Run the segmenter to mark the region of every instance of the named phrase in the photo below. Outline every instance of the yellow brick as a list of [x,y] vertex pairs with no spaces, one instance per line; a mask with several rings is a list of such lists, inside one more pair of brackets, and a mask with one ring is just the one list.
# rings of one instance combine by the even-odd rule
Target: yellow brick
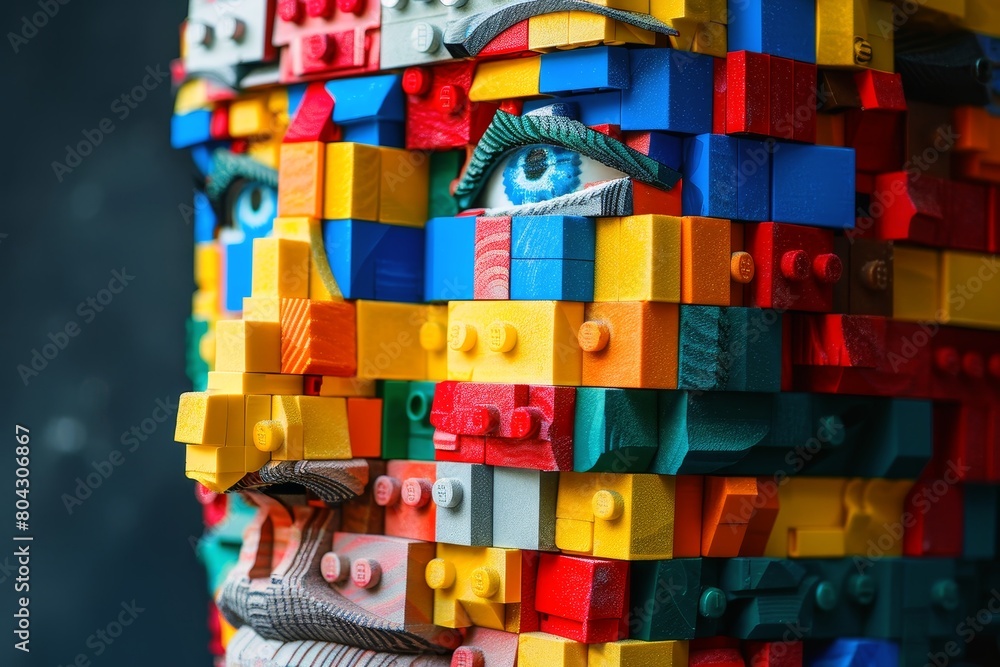
[[646,13],[650,13],[650,0],[586,0],[593,4],[631,12]]
[[318,219],[305,216],[280,216],[273,219],[273,236],[283,238],[301,241],[310,241],[310,228],[312,224],[319,224]]
[[218,447],[206,445],[187,445],[185,466],[186,476],[199,482],[214,492],[223,493],[242,478],[246,473],[245,453],[244,448],[231,447]]
[[937,321],[940,316],[940,308],[938,296],[940,289],[940,255],[939,251],[896,245],[893,250],[893,317],[898,319],[920,321]]
[[267,134],[271,128],[269,117],[265,104],[265,98],[258,96],[234,101],[229,107],[229,132],[234,137],[246,137],[257,135]]
[[251,294],[255,297],[309,298],[310,244],[306,242],[283,238],[259,238],[253,240],[252,281]]
[[280,373],[280,324],[272,322],[249,322],[241,320],[222,320],[216,323],[216,337],[215,370],[224,371],[258,373]]
[[889,27],[893,25],[893,3],[876,0],[870,0],[868,16],[868,40],[872,47],[872,61],[866,66],[876,70],[888,72],[895,72],[894,47],[894,30]]
[[198,319],[209,320],[215,320],[219,315],[219,296],[216,291],[198,290],[192,295],[192,316]]
[[446,380],[448,376],[447,361],[447,349],[448,307],[444,304],[427,306],[427,320],[421,326],[419,332],[420,344],[427,357],[427,380]]
[[526,667],[587,667],[587,645],[565,638],[540,632],[520,633],[518,644],[518,665]]
[[477,66],[472,85],[469,92],[469,101],[494,101],[535,96],[539,95],[540,56],[483,62]]
[[570,11],[569,16],[569,27],[567,44],[574,46],[586,46],[604,43],[611,43],[615,41],[616,33],[616,22],[612,19],[592,13],[577,11]]
[[644,667],[655,664],[659,667],[686,667],[688,663],[688,642],[678,640],[654,641],[626,640],[600,644],[592,644],[588,646],[588,667]]
[[226,447],[245,447],[245,397],[241,395],[234,395],[230,394],[225,396],[227,400],[228,407],[227,422],[227,430],[225,444]]
[[[501,630],[505,628],[505,605],[520,602],[521,584],[521,554],[519,550],[488,547],[474,547],[437,543],[436,558],[426,566],[426,581],[434,591],[434,623],[446,627],[467,627],[473,625]],[[496,587],[495,591],[479,588],[489,578]]]
[[725,24],[713,22],[706,22],[698,25],[694,42],[691,49],[693,52],[722,58],[726,56],[728,50],[727,29]]
[[[989,15],[983,12],[983,8],[991,8],[996,6],[991,0],[968,0],[968,8],[966,0],[920,0],[920,7],[933,10],[959,18],[966,17],[968,13],[971,18],[981,21],[982,25],[967,22],[971,30],[978,32],[988,32],[989,25]],[[994,15],[995,20],[1000,20],[1000,11]]]
[[846,515],[844,531],[844,552],[849,555],[865,555],[872,544],[876,544],[884,556],[903,556],[902,534],[892,527],[898,526],[902,516],[905,499],[913,485],[913,480],[852,479],[847,484],[844,500]]
[[427,378],[427,355],[420,343],[420,331],[427,318],[427,305],[358,300],[356,304],[358,369],[358,377],[373,379],[420,380]]
[[581,379],[582,356],[576,337],[583,320],[583,303],[547,301],[454,301],[449,303],[448,354],[448,377],[453,380],[564,385],[579,386]]
[[656,45],[656,33],[633,26],[618,20],[615,24],[615,43],[626,44],[633,44]]
[[844,557],[844,538],[843,529],[845,514],[843,497],[848,480],[842,478],[791,478],[779,488],[779,510],[763,555],[777,558],[798,557]]
[[282,445],[270,455],[273,460],[329,459],[350,459],[351,455],[345,398],[310,396],[273,396],[271,409],[272,419],[280,425],[282,436]]
[[209,108],[211,104],[210,100],[209,102],[207,80],[203,79],[194,79],[188,81],[181,85],[175,97],[174,106],[174,113],[180,115],[188,113],[196,110]]
[[596,557],[631,560],[672,558],[674,516],[674,477],[662,475],[646,475],[560,472],[556,513],[557,521],[556,546],[565,551],[577,551],[571,548],[585,543],[585,522],[593,523],[593,548],[588,553]]
[[[884,71],[893,71],[894,60],[893,49],[892,4],[881,0],[817,0],[817,63],[821,66],[850,67],[868,67]],[[855,41],[858,36],[868,40],[872,48],[872,59],[868,64],[857,62],[855,55]]]
[[280,322],[280,297],[260,296],[257,297],[244,297],[242,316],[245,321],[252,322]]
[[649,301],[678,302],[680,298],[680,252],[681,220],[674,216],[645,215],[620,218],[598,218],[596,242],[595,283],[595,301]]
[[188,392],[181,394],[178,402],[177,419],[174,436],[175,441],[188,444],[223,446],[226,441],[228,414],[228,398],[223,395],[210,394],[206,392]]
[[268,395],[245,395],[244,428],[245,467],[247,472],[255,472],[270,460],[270,452],[259,450],[254,443],[254,427],[259,422],[270,420],[272,412],[272,397]]
[[322,225],[320,219],[298,216],[291,217],[276,217],[274,223],[274,235],[278,237],[309,242],[311,255],[309,281],[309,299],[314,300],[342,300],[342,295],[330,268],[322,237]]
[[280,159],[280,133],[275,133],[272,137],[265,140],[251,140],[248,146],[247,155],[271,168],[276,169],[279,167]]
[[569,12],[564,11],[539,15],[529,18],[529,50],[551,50],[567,43],[569,32]]
[[218,245],[213,241],[197,243],[195,247],[194,274],[197,289],[209,292],[217,292],[219,284],[219,256]]
[[348,378],[327,376],[323,376],[319,396],[362,397],[374,397],[376,393],[376,387],[375,380],[369,380],[357,378]]
[[378,220],[379,188],[381,169],[380,161],[381,153],[379,147],[347,142],[336,142],[327,144],[324,196],[324,219],[341,220],[345,219]]
[[[1000,6],[993,0],[965,0],[965,17],[961,24],[970,30],[1000,38]],[[938,5],[945,4],[947,0],[937,0],[932,3]]]
[[280,395],[297,395],[303,392],[303,376],[295,375],[209,371],[208,376],[208,382],[207,389],[213,393],[246,395],[255,394]]
[[654,17],[666,22],[675,19],[685,19],[697,22],[704,22],[712,19],[712,2],[708,0],[650,0],[650,14]]
[[946,250],[941,253],[940,301],[942,310],[941,322],[952,325],[994,329],[1000,329],[1000,260],[996,255],[990,255]]
[[385,223],[417,227],[423,227],[428,219],[429,169],[430,160],[423,153],[388,147],[380,147],[381,155],[381,179],[379,191],[378,220]]

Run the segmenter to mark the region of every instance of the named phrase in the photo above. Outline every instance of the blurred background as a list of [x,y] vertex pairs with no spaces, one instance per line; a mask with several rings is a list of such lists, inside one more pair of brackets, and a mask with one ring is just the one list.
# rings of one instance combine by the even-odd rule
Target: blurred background
[[[186,389],[184,325],[193,288],[190,211],[195,172],[186,154],[168,147],[172,98],[168,65],[178,52],[178,27],[187,12],[184,0],[144,3],[121,0],[5,0],[0,9],[3,136],[3,211],[0,215],[0,267],[8,308],[2,318],[4,451],[0,489],[0,615],[3,619],[0,665],[208,665],[207,584],[192,547],[201,531],[200,508],[183,473],[184,449],[172,441],[176,397]],[[30,655],[13,649],[16,584],[14,467],[15,423],[31,429],[30,546]]]

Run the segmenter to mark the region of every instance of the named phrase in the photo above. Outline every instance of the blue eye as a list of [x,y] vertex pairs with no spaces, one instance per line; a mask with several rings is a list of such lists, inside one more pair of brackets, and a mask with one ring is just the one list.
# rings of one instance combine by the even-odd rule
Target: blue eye
[[232,205],[232,220],[234,228],[242,230],[252,236],[256,237],[267,233],[276,214],[277,204],[276,190],[271,186],[256,182],[248,182],[242,185]]
[[580,187],[581,165],[581,156],[577,152],[550,145],[535,145],[525,147],[511,154],[502,170],[504,191],[511,203],[516,205],[541,202],[576,191]]

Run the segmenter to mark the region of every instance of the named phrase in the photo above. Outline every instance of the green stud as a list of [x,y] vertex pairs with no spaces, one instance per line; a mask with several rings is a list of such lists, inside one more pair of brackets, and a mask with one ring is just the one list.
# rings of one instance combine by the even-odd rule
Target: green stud
[[838,594],[834,586],[829,581],[821,581],[817,586],[815,592],[815,602],[818,607],[824,611],[831,611],[836,607],[838,600]]
[[705,618],[714,619],[721,618],[725,611],[727,606],[726,598],[724,593],[721,589],[714,587],[708,587],[703,592],[699,601],[699,614]]

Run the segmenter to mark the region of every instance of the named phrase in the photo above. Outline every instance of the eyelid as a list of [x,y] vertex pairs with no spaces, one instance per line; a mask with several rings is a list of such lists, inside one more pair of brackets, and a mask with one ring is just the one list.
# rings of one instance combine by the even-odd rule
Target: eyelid
[[277,189],[278,183],[278,171],[248,156],[234,153],[225,149],[217,149],[212,156],[212,168],[204,191],[214,205],[224,202],[227,191],[238,180],[255,181]]
[[449,22],[446,28],[444,42],[446,47],[453,57],[460,58],[475,56],[495,37],[515,24],[533,17],[565,11],[579,11],[600,15],[642,29],[674,37],[679,34],[676,29],[646,13],[627,11],[601,5],[585,0],[548,0],[544,3],[537,0],[509,0],[501,6]]
[[668,191],[680,180],[681,174],[615,139],[590,128],[578,121],[564,116],[539,116],[527,115],[517,116],[498,110],[476,147],[467,167],[460,180],[454,194],[460,208],[468,209],[492,171],[511,149],[532,144],[546,143],[575,151],[584,156],[592,158],[620,171],[634,179]]

